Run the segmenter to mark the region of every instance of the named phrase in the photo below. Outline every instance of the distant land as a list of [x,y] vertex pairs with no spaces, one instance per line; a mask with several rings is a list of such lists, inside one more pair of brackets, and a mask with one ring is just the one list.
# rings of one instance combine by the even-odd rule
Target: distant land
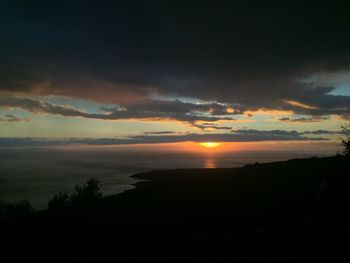
[[[349,259],[347,238],[350,233],[349,207],[350,201],[349,185],[350,181],[348,174],[350,163],[348,157],[337,156],[332,157],[301,159],[263,164],[255,163],[240,168],[159,170],[133,175],[143,181],[136,183],[136,188],[118,195],[105,197],[92,205],[74,206],[40,211],[27,216],[1,219],[0,225],[2,249],[15,257],[22,256],[29,258],[39,255],[53,256],[57,259],[73,259],[80,261],[113,257],[115,262],[289,262],[329,260],[328,262]],[[21,251],[19,256],[15,251]]]

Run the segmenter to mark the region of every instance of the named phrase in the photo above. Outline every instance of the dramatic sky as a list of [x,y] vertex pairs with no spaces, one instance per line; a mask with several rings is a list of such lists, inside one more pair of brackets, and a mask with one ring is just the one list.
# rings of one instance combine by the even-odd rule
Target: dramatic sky
[[190,1],[87,1],[37,1],[1,0],[0,8],[0,143],[29,143],[33,139],[43,138],[97,144],[118,144],[199,141],[252,142],[259,141],[318,141],[335,140],[340,125],[350,119],[350,5],[334,1]]

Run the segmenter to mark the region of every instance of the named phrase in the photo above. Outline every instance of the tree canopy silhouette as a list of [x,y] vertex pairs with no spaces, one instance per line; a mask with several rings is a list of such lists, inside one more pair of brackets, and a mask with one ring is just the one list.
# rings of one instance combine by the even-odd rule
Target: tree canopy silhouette
[[9,203],[4,201],[0,201],[0,218],[12,218],[28,216],[32,214],[33,213],[33,209],[31,205],[28,201],[24,200],[25,201],[17,201],[13,203]]
[[70,196],[66,193],[59,192],[58,194],[54,196],[50,201],[49,199],[48,205],[48,209],[51,210],[61,210],[66,208],[70,206]]
[[343,139],[342,137],[341,140],[341,144],[343,147],[342,154],[345,156],[350,157],[350,124],[346,125],[343,125],[342,128],[342,132],[344,135]]
[[56,210],[61,210],[72,206],[77,207],[90,207],[95,205],[102,199],[101,186],[100,180],[93,178],[89,180],[83,185],[79,185],[75,186],[75,192],[70,195],[66,193],[59,193],[52,198],[48,203],[48,209],[58,211]]
[[102,197],[102,193],[100,192],[101,186],[101,185],[100,181],[94,178],[92,178],[86,182],[86,184],[81,186],[79,185],[76,186],[75,189],[76,192],[72,194],[71,199],[71,201],[73,205],[77,204],[78,205],[83,204],[92,203],[101,199]]

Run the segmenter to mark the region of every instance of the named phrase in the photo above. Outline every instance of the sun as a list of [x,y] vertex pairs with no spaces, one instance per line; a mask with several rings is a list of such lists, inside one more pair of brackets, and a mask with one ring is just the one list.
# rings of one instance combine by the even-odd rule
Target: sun
[[219,144],[221,143],[215,142],[202,142],[204,143],[200,143],[200,145],[205,147],[208,148],[215,148],[221,145]]

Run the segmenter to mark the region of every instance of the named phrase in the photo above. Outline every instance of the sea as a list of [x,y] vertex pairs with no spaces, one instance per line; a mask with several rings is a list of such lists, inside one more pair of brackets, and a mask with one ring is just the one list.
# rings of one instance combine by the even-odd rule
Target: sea
[[79,149],[51,148],[14,148],[1,149],[0,154],[0,200],[11,202],[24,200],[28,200],[36,210],[45,209],[49,200],[59,192],[73,193],[76,184],[84,184],[89,178],[97,178],[102,183],[102,191],[104,195],[115,195],[134,188],[138,180],[132,177],[133,174],[152,170],[186,168],[219,168],[238,167],[249,163],[278,161],[316,156],[321,156],[315,152],[305,152],[261,151],[257,152],[251,151],[205,153],[160,151],[130,150],[123,148],[100,147],[92,149],[84,148]]

